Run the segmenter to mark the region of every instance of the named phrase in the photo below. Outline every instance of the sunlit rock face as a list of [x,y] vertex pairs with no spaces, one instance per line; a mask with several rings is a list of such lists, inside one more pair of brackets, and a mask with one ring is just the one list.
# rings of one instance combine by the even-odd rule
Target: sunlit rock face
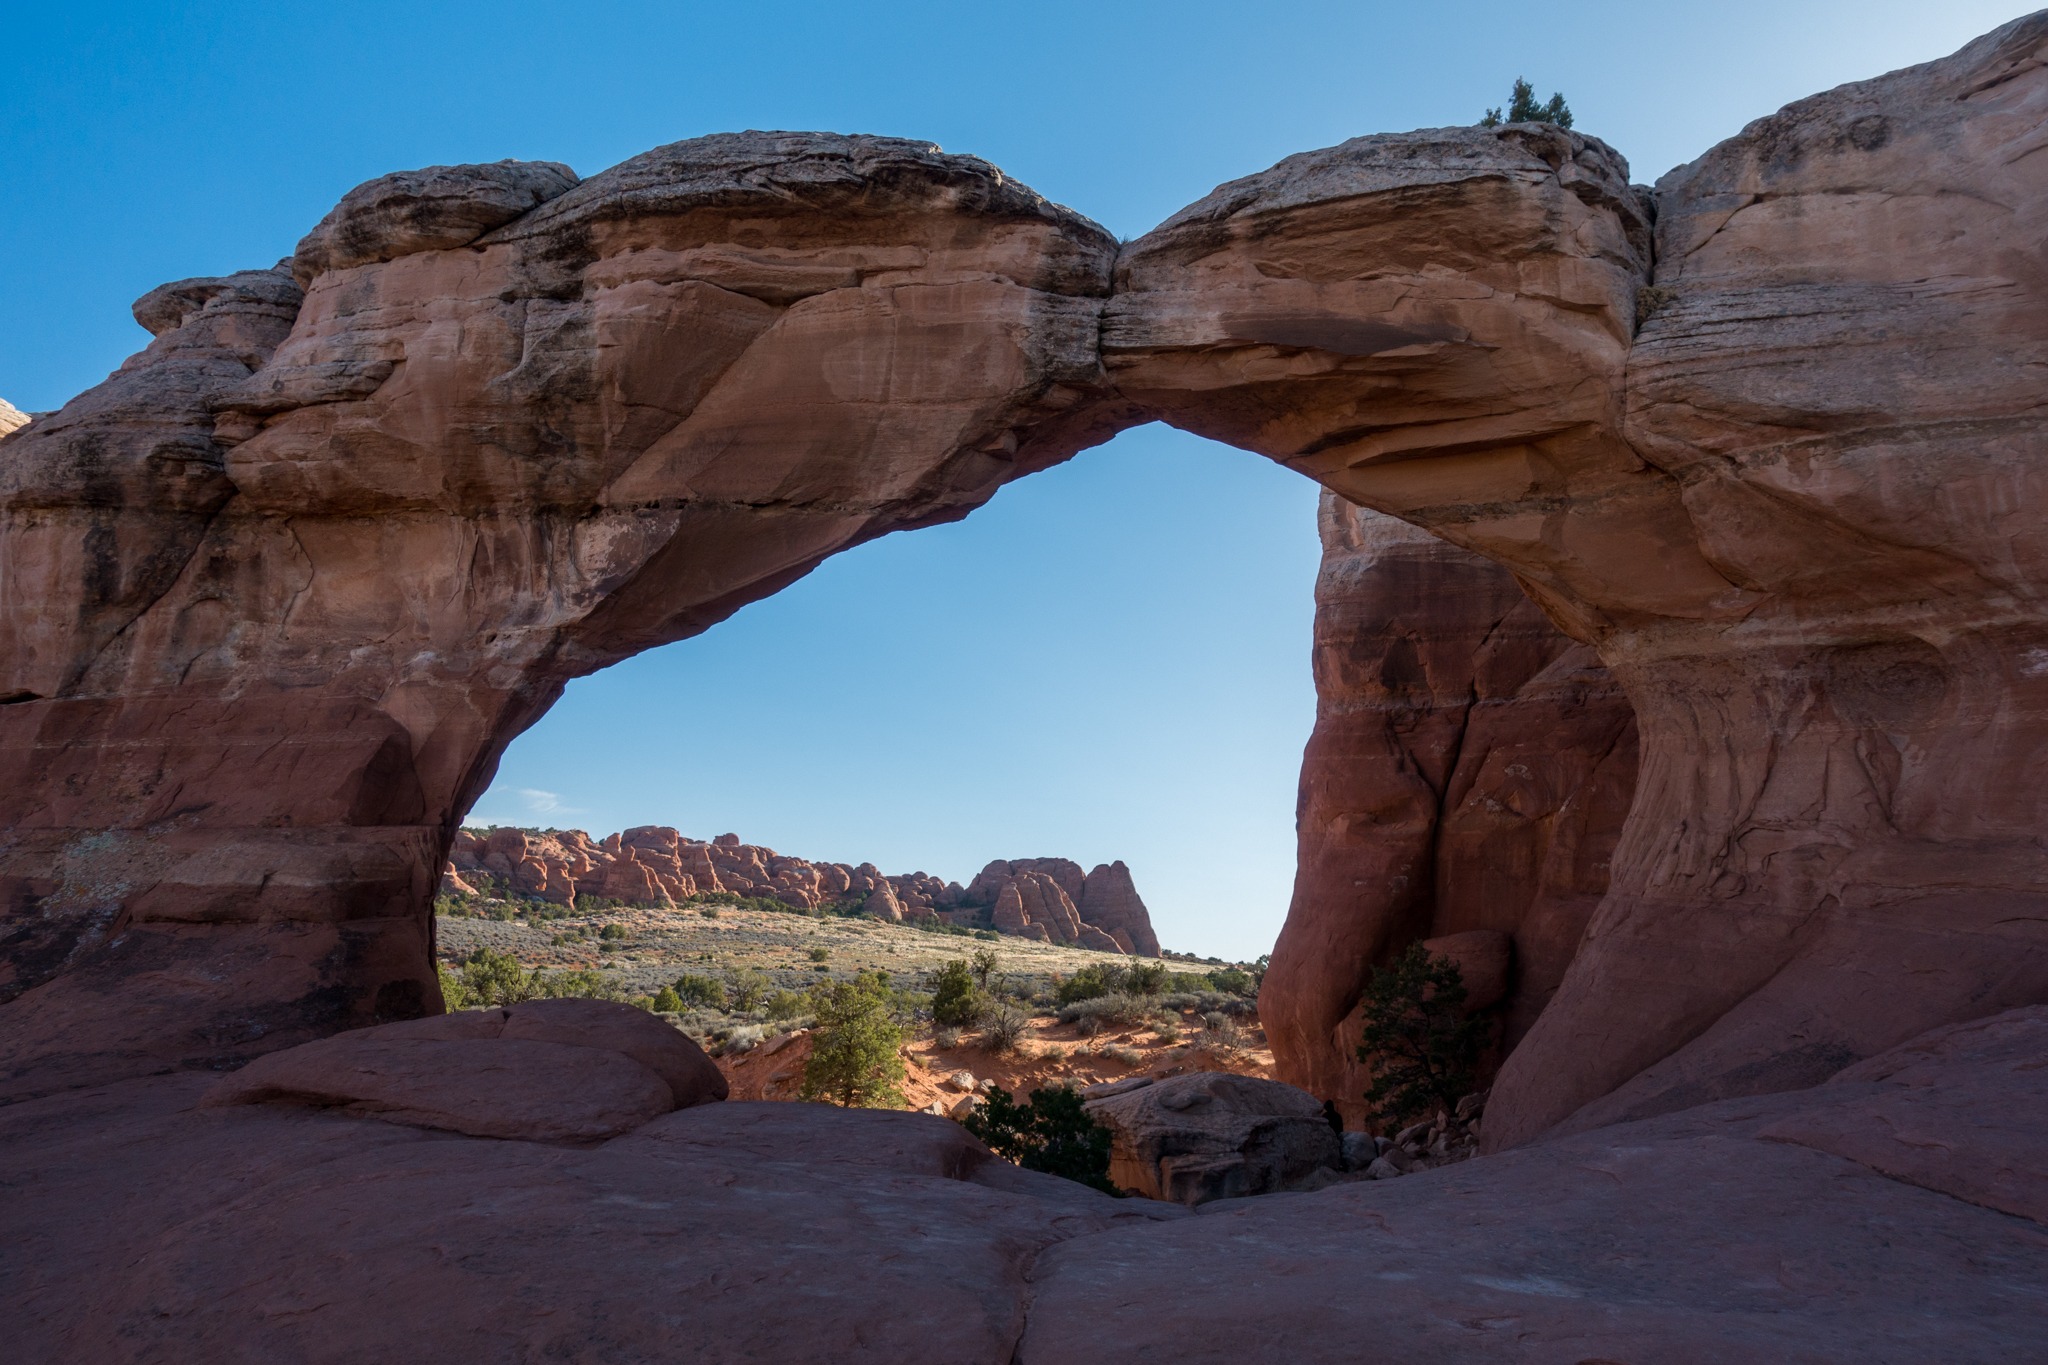
[[1484,1127],[1490,1144],[1811,1081],[1928,1027],[2048,997],[2048,875],[2039,769],[2048,735],[2040,370],[2048,326],[2035,250],[2048,223],[2048,159],[2035,155],[2048,102],[2047,17],[2035,15],[1937,62],[1799,102],[1663,179],[1653,197],[1628,190],[1624,164],[1597,141],[1554,129],[1447,130],[1358,140],[1223,187],[1125,251],[1105,329],[1106,362],[1122,391],[1171,422],[1272,455],[1346,495],[1505,564],[1563,631],[1594,646],[1634,703],[1642,749],[1635,801],[1613,859],[1611,887],[1554,999],[1506,1065]]
[[0,460],[6,527],[0,554],[0,810],[6,951],[0,970],[0,1073],[16,1094],[174,1065],[223,1065],[338,1028],[435,1010],[428,904],[450,835],[510,738],[547,708],[567,679],[698,630],[799,577],[830,553],[892,530],[960,517],[1008,479],[1064,458],[1115,425],[1095,346],[1116,247],[1107,233],[972,159],[889,138],[744,133],[662,147],[586,182],[554,164],[514,163],[402,173],[353,191],[279,269],[167,286],[137,304],[156,341],[100,387],[7,438]]
[[1314,664],[1319,713],[1304,758],[1298,809],[1298,862],[1293,901],[1261,993],[1261,1017],[1283,1077],[1335,1102],[1351,1124],[1365,1126],[1371,1074],[1358,1060],[1359,1002],[1372,970],[1411,943],[1480,930],[1507,936],[1510,952],[1504,994],[1490,1009],[1503,1051],[1518,1043],[1555,992],[1607,887],[1611,856],[1633,792],[1637,755],[1633,712],[1625,695],[1589,647],[1559,633],[1501,566],[1401,521],[1324,492],[1319,514],[1324,559],[1318,577]]

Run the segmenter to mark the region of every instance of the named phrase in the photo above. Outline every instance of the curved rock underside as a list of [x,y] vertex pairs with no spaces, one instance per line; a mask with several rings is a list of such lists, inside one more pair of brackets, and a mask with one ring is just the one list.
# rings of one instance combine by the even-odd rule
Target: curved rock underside
[[[1557,628],[1598,655],[1633,704],[1641,764],[1605,891],[1567,968],[1522,942],[1524,1025],[1485,1120],[1489,1144],[1810,1083],[1930,1027],[2048,998],[2042,799],[2030,779],[2048,731],[2040,397],[2046,16],[2034,15],[1937,62],[1799,102],[1644,190],[1601,142],[1544,125],[1364,137],[1229,184],[1128,246],[972,159],[893,139],[749,133],[663,147],[581,183],[561,166],[509,163],[394,175],[351,193],[280,268],[164,286],[136,305],[157,340],[108,381],[0,446],[0,739],[6,1087],[20,1095],[175,1066],[226,1066],[345,1026],[433,1011],[428,898],[454,828],[508,742],[580,674],[702,629],[863,539],[964,515],[1004,483],[1153,418],[1261,453],[1505,569]],[[1378,888],[1299,901],[1270,986],[1298,1069],[1327,1064],[1363,963],[1414,936],[1479,927],[1569,937],[1598,878],[1561,833],[1574,781],[1618,796],[1574,737],[1553,743],[1552,789],[1518,794],[1508,744],[1462,754],[1390,725],[1366,757],[1430,792],[1364,784],[1348,827],[1439,846],[1368,861],[1364,880],[1418,867],[1437,882],[1428,901]],[[1493,618],[1506,633],[1437,675],[1388,644],[1373,683],[1429,730],[1470,681],[1457,733],[1485,739],[1480,697],[1536,697],[1588,660],[1516,607],[1499,572],[1386,542],[1390,592],[1458,584],[1446,621]],[[1556,885],[1458,889],[1460,839],[1484,840],[1492,798],[1522,867],[1574,864]]]

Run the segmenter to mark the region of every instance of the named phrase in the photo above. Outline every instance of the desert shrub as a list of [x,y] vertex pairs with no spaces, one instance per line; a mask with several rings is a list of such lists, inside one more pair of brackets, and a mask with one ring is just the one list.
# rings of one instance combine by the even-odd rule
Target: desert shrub
[[468,1004],[503,1006],[520,1003],[542,994],[542,972],[527,972],[512,956],[486,947],[479,947],[463,963],[460,983]]
[[1101,1050],[1101,1055],[1125,1066],[1136,1066],[1142,1063],[1142,1055],[1136,1050],[1126,1046],[1111,1046]]
[[1055,1046],[1045,1048],[1041,1055],[1044,1060],[1054,1063],[1059,1063],[1065,1061],[1068,1054],[1065,1048]]
[[1553,93],[1548,102],[1539,104],[1530,83],[1518,77],[1513,83],[1510,100],[1504,116],[1501,107],[1487,108],[1479,126],[1491,128],[1506,123],[1544,122],[1567,128],[1573,127],[1573,117],[1562,93]]
[[999,956],[993,949],[978,949],[973,952],[970,963],[970,969],[977,985],[982,992],[987,993],[989,989],[990,978],[999,965]]
[[1375,968],[1363,998],[1363,1030],[1357,1056],[1372,1068],[1374,1080],[1365,1097],[1384,1123],[1397,1129],[1438,1107],[1449,1109],[1475,1088],[1476,1062],[1488,1025],[1465,1015],[1466,992],[1458,966],[1413,944],[1387,968]]
[[1007,1001],[988,1005],[979,1018],[980,1040],[983,1050],[998,1054],[1015,1050],[1029,1022],[1029,1014],[1016,1005]]
[[650,1007],[654,1012],[665,1013],[681,1013],[685,1007],[685,1002],[672,985],[663,985],[653,996],[650,1001]]
[[767,976],[757,968],[745,968],[729,972],[728,977],[728,999],[731,1007],[743,1012],[750,1012],[761,1007],[772,986]]
[[944,964],[932,974],[933,995],[930,1007],[934,1024],[957,1028],[971,1025],[987,1006],[988,1002],[982,988],[977,986],[973,967],[968,961],[955,959]]
[[814,947],[808,950],[808,957],[811,962],[818,964],[822,964],[828,961],[830,956],[830,949],[823,947]]
[[974,929],[971,936],[979,940],[994,942],[1000,941],[1001,935],[996,931],[985,929]]
[[1098,963],[1088,965],[1058,982],[1055,988],[1055,998],[1060,1007],[1124,992],[1126,971],[1116,963]]
[[1131,994],[1150,996],[1160,996],[1167,988],[1169,973],[1164,964],[1158,961],[1132,964],[1124,973],[1124,989]]
[[471,1003],[468,990],[461,978],[449,970],[446,964],[436,960],[436,970],[445,1008],[451,1011],[463,1009]]
[[548,974],[537,971],[533,973],[533,998],[581,998],[620,1001],[629,1000],[626,992],[612,979],[597,971],[585,969]]
[[804,1099],[826,1098],[847,1107],[901,1106],[903,1099],[899,1084],[906,1073],[899,1053],[904,1033],[893,1017],[893,993],[884,977],[861,975],[847,981],[819,985],[811,994],[817,1021],[812,1037],[812,1052],[805,1062],[802,1090]]
[[718,1055],[740,1055],[750,1051],[766,1038],[766,1030],[760,1025],[748,1024],[735,1027],[718,1039],[714,1052]]
[[1177,1022],[1170,1020],[1162,1020],[1153,1025],[1153,1035],[1160,1043],[1168,1045],[1177,1044],[1181,1039],[1181,1031]]
[[963,1125],[994,1152],[1026,1169],[1060,1176],[1111,1194],[1121,1193],[1108,1180],[1112,1138],[1110,1131],[1087,1116],[1078,1092],[1066,1087],[1039,1088],[1026,1103],[1017,1104],[1009,1092],[994,1086],[986,1093],[985,1102],[964,1118]]
[[718,907],[714,906],[707,906],[699,909],[698,913],[702,918],[709,919],[716,919],[720,917],[720,911]]
[[962,1035],[961,1027],[954,1026],[941,1026],[934,1031],[933,1040],[935,1047],[944,1050],[950,1050],[959,1046]]
[[1222,1011],[1212,1011],[1204,1016],[1203,1042],[1220,1050],[1234,1050],[1243,1045],[1242,1029],[1230,1015]]
[[770,1020],[785,1022],[802,1016],[810,1009],[811,999],[810,995],[779,988],[768,998],[763,1007]]
[[673,983],[673,992],[686,1006],[723,1009],[729,1000],[725,983],[706,975],[685,973]]
[[615,922],[605,924],[599,935],[600,939],[610,941],[625,940],[628,936],[628,931],[621,925]]
[[1251,995],[1256,990],[1256,983],[1251,974],[1241,969],[1232,967],[1207,974],[1207,981],[1214,990],[1239,997]]
[[1154,1002],[1141,997],[1122,993],[1114,993],[1076,1001],[1061,1008],[1058,1015],[1061,1022],[1078,1023],[1092,1032],[1106,1026],[1136,1026],[1144,1023],[1153,1016],[1156,1006]]

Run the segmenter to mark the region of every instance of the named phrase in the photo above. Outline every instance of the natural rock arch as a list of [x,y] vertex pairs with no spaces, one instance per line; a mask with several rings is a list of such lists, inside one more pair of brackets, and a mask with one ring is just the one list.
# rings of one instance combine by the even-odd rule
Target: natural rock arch
[[[2033,259],[2048,181],[2032,152],[2048,88],[2039,15],[1933,64],[1794,104],[1644,193],[1598,141],[1543,126],[1363,138],[1224,187],[1127,248],[977,161],[890,139],[744,133],[663,147],[578,185],[562,167],[512,163],[389,176],[351,194],[281,269],[166,286],[137,305],[158,340],[103,385],[0,446],[0,638],[7,918],[5,1071],[16,1095],[172,1065],[224,1065],[340,1027],[433,1008],[428,907],[438,855],[505,744],[577,674],[700,629],[859,540],[964,514],[1001,485],[1150,417],[1244,446],[1508,566],[1557,624],[1597,648],[1636,704],[1643,773],[1607,897],[1553,1003],[1509,1062],[1487,1121],[1489,1141],[1810,1080],[1935,1024],[2048,997],[2040,801],[2023,783],[2041,745],[2040,611],[2038,367],[2048,331]],[[1310,969],[1279,954],[1276,1005]],[[1303,1047],[1330,1046],[1324,1018],[1298,1030]]]

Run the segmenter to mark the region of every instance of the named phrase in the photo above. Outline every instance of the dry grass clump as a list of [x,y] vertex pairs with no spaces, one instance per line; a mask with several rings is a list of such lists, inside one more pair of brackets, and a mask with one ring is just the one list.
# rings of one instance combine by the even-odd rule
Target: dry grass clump
[[1015,1051],[1029,1023],[1030,1017],[1026,1011],[1013,1003],[1001,1002],[990,1005],[979,1019],[981,1049],[994,1055]]

